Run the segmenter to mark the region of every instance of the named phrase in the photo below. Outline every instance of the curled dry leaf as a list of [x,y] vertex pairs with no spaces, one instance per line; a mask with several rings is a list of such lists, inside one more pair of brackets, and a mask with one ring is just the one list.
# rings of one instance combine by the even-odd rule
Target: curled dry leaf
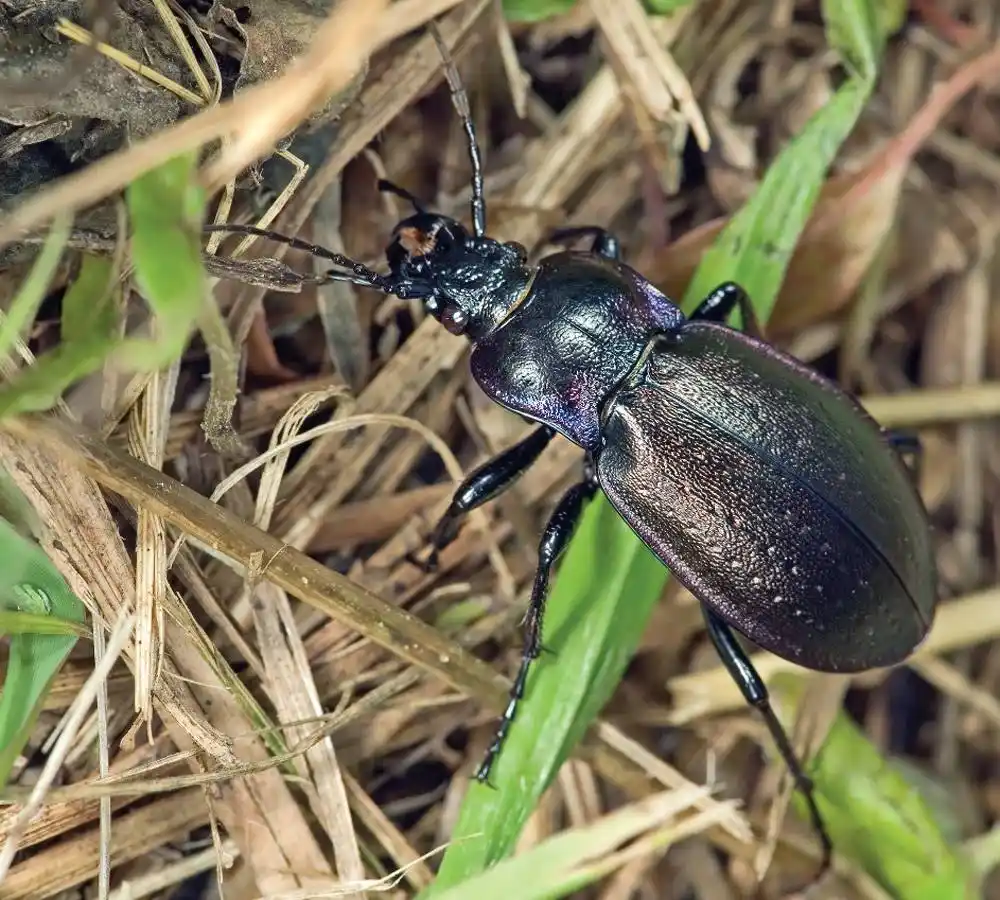
[[294,382],[299,376],[281,362],[269,331],[267,319],[262,310],[254,319],[246,340],[247,369],[249,373],[272,381],[277,384]]
[[[843,308],[853,295],[895,218],[904,178],[911,160],[944,116],[965,93],[1000,73],[1000,46],[971,60],[936,88],[905,129],[881,148],[862,169],[829,179],[794,255],[769,324],[769,334],[776,338],[823,319]],[[649,278],[671,296],[682,296],[702,256],[729,221],[724,217],[712,221],[691,232],[659,254],[644,267]],[[909,246],[904,251],[912,258],[915,249]]]

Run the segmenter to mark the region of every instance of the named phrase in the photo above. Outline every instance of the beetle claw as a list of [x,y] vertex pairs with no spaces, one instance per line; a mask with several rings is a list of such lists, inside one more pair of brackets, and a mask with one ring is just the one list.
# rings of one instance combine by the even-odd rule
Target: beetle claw
[[439,567],[438,553],[432,550],[425,560],[420,560],[413,551],[409,552],[404,555],[404,559],[412,565],[424,572],[426,574],[431,574],[437,571]]

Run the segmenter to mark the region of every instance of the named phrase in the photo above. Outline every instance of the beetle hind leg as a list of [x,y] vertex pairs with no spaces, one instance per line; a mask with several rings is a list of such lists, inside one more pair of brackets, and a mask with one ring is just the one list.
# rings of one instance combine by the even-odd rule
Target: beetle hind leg
[[822,851],[822,862],[813,882],[818,881],[831,866],[833,847],[830,837],[817,806],[813,782],[805,773],[785,730],[777,718],[771,705],[767,688],[729,625],[716,614],[703,605],[703,610],[709,635],[720,657],[748,703],[760,713],[797,787],[807,802],[813,828],[820,840]]
[[506,490],[534,464],[555,435],[555,431],[547,426],[541,426],[533,431],[524,439],[482,465],[469,475],[457,489],[449,506],[437,523],[430,539],[431,550],[426,560],[420,561],[412,552],[405,555],[406,560],[426,572],[436,571],[440,552],[456,539],[461,522],[469,513],[493,499]]
[[588,467],[584,480],[570,488],[563,496],[547,523],[539,545],[539,561],[524,622],[524,641],[521,663],[511,689],[510,698],[495,735],[475,776],[480,782],[489,783],[489,774],[506,738],[517,711],[518,704],[524,695],[527,678],[531,664],[544,649],[542,642],[542,624],[550,577],[556,562],[569,542],[586,502],[597,492],[598,484]]

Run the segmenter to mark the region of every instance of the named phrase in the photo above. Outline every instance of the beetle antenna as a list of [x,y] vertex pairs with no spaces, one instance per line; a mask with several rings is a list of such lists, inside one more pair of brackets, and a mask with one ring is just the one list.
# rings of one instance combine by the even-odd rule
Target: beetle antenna
[[219,232],[249,235],[269,239],[309,253],[319,258],[327,260],[350,271],[346,272],[330,271],[324,276],[327,281],[347,281],[357,285],[371,287],[387,293],[393,293],[393,284],[390,278],[374,271],[347,256],[329,250],[321,246],[271,230],[243,224],[212,224],[203,226],[203,232]]
[[392,182],[385,179],[379,179],[377,186],[379,191],[394,194],[402,198],[410,203],[418,213],[427,213],[428,211],[422,202],[416,196],[406,189]]
[[471,114],[469,100],[453,58],[436,25],[433,21],[429,27],[444,62],[445,75],[451,90],[452,102],[462,122],[467,139],[469,155],[472,168],[472,210],[473,230],[476,237],[484,237],[486,229],[486,213],[484,195],[484,183],[480,151]]

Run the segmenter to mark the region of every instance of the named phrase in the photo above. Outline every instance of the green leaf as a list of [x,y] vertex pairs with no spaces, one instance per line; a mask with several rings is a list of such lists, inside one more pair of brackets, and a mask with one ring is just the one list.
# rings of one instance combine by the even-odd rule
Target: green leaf
[[[99,368],[119,340],[117,335],[118,313],[111,288],[113,283],[112,261],[93,255],[84,255],[79,275],[64,297],[64,332],[60,344],[40,357],[30,366],[21,370],[10,382],[0,387],[0,417],[51,409],[69,386]],[[69,321],[69,334],[65,334],[65,323]]]
[[[971,900],[978,896],[972,864],[946,838],[930,804],[911,778],[886,759],[843,711],[836,718],[821,749],[804,765],[807,773],[814,781],[817,805],[838,852],[854,860],[898,900]],[[802,698],[804,685],[801,677],[785,672],[774,675],[770,685],[776,713],[788,729],[794,724],[794,712]],[[796,792],[792,803],[801,816],[809,816],[804,799]]]
[[[614,860],[607,859],[626,842],[651,831],[689,807],[697,797],[706,795],[698,790],[680,790],[661,793],[607,815],[588,825],[569,830],[546,840],[524,853],[502,862],[465,883],[435,894],[436,900],[466,900],[474,895],[477,900],[546,900],[564,896],[592,884],[615,867]],[[666,827],[656,834],[656,840],[649,843],[662,849],[672,843],[678,830]]]
[[40,634],[86,637],[90,632],[86,627],[77,623],[43,613],[34,613],[5,610],[0,607],[0,635],[19,634]]
[[693,0],[644,0],[644,5],[651,14],[658,15],[668,15],[686,6],[690,5]]
[[443,632],[453,634],[466,627],[481,618],[486,610],[484,600],[473,598],[447,605],[434,620],[434,627]]
[[490,777],[495,789],[476,783],[471,784],[453,834],[454,843],[447,851],[430,895],[459,883],[511,853],[528,816],[564,760],[615,689],[633,653],[667,575],[665,568],[634,539],[633,533],[605,502],[592,502],[584,514],[546,607],[543,640],[548,649],[531,668],[525,700]]
[[167,366],[182,353],[205,302],[208,284],[201,253],[201,232],[207,196],[196,180],[197,154],[189,153],[177,157],[133,181],[126,192],[132,230],[132,257],[137,284],[155,316],[156,337],[150,338],[132,338],[124,344],[117,357],[127,368],[151,371]]
[[529,23],[541,21],[567,12],[576,4],[577,0],[503,0],[503,8],[506,18],[511,22]]
[[7,472],[0,468],[0,518],[6,519],[23,537],[37,539],[41,537],[43,525],[35,510]]
[[23,536],[6,520],[0,519],[0,556],[5,561],[0,577],[0,609],[33,617],[50,618],[60,633],[51,634],[52,624],[36,633],[15,632],[11,635],[9,658],[0,701],[0,785],[5,785],[18,754],[28,740],[52,680],[78,639],[77,633],[66,633],[68,626],[83,626],[86,611],[39,545]]
[[[522,827],[563,760],[599,712],[634,653],[650,613],[668,577],[665,569],[618,517],[602,495],[591,504],[566,553],[547,604],[544,641],[558,656],[544,656],[527,680],[526,694],[494,771],[497,792],[472,784],[462,807],[455,836],[469,839],[449,848],[432,892],[461,883],[512,852]],[[871,31],[873,4],[853,1],[824,4],[829,39],[849,62],[850,76],[829,103],[811,119],[801,135],[784,149],[745,208],[732,220],[702,262],[687,292],[686,305],[693,305],[723,281],[733,280],[746,287],[762,322],[769,316],[793,251],[812,210],[828,168],[871,93],[882,42]]]
[[885,42],[880,9],[882,2],[873,3],[866,0],[823,0],[822,7],[825,23],[827,41],[840,55],[843,63],[850,72],[852,77],[864,85],[870,92],[874,87]]
[[60,335],[62,343],[71,345],[78,342],[91,341],[98,332],[103,342],[108,342],[118,325],[117,312],[113,299],[117,274],[110,259],[85,253],[81,260],[80,270],[75,280],[66,293],[63,300]]
[[18,338],[23,336],[34,321],[37,312],[48,291],[69,236],[72,219],[64,214],[55,219],[41,251],[30,272],[12,302],[8,313],[0,316],[0,354],[9,354],[13,349]]
[[883,0],[877,9],[880,27],[886,36],[894,35],[900,31],[906,23],[909,4],[909,0]]
[[[509,21],[523,23],[538,22],[567,12],[575,6],[578,0],[503,0],[504,15]],[[690,4],[694,0],[644,0],[644,5],[649,12],[655,15],[667,15]]]

